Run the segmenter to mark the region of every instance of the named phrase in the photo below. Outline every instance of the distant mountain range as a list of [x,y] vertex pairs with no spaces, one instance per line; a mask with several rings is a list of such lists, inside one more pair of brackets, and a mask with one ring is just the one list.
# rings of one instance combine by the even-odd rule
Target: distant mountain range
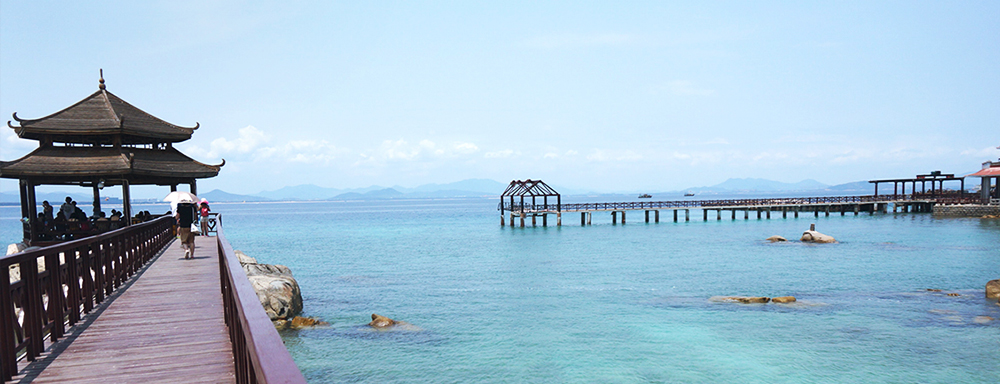
[[[199,194],[211,202],[311,201],[375,200],[390,199],[487,197],[496,197],[506,189],[507,184],[487,179],[469,179],[452,183],[442,184],[427,184],[412,188],[397,186],[392,187],[372,186],[364,188],[348,189],[327,188],[309,184],[285,187],[271,191],[265,191],[250,195],[234,194],[219,189]],[[694,193],[699,196],[726,195],[746,195],[802,193],[804,195],[869,195],[874,193],[874,185],[866,181],[860,181],[836,185],[829,185],[810,179],[794,183],[787,183],[757,178],[732,178],[713,186],[695,187],[677,191],[670,191],[653,193],[654,196],[682,195],[686,193]],[[55,206],[60,205],[67,195],[79,202],[88,204],[93,197],[88,191],[79,193],[54,192],[50,193],[38,193],[37,201],[47,200]],[[577,190],[553,186],[558,191],[567,196],[578,195],[607,195],[596,192]],[[19,204],[18,193],[0,193],[0,204]],[[107,203],[120,204],[120,198],[110,198]],[[613,194],[625,196],[630,194]]]

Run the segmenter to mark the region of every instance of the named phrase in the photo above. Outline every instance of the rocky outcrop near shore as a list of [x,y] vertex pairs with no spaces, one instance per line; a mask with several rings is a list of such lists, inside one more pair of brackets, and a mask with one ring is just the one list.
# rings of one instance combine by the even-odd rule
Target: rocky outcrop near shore
[[985,292],[986,298],[993,299],[1000,299],[1000,279],[995,280],[988,281],[985,287]]
[[259,264],[256,259],[248,256],[240,250],[235,252],[248,278],[268,316],[272,321],[283,320],[291,320],[303,310],[303,303],[300,288],[291,271],[288,267],[281,265]]

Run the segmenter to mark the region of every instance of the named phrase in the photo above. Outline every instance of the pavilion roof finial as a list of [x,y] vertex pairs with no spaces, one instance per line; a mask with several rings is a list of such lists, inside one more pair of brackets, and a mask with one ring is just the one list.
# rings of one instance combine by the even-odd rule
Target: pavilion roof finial
[[104,90],[106,89],[105,81],[103,77],[103,69],[100,69],[99,89]]

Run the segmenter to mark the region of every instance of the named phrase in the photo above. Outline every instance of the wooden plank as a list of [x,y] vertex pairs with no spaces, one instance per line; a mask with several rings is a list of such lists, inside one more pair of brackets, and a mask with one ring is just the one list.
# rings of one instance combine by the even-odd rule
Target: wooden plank
[[197,237],[196,242],[196,260],[185,260],[179,242],[174,242],[143,274],[139,279],[120,296],[70,344],[56,356],[32,382],[37,383],[64,383],[68,382],[91,383],[125,382],[158,383],[235,383],[232,348],[223,316],[223,306],[219,283],[219,262],[214,248],[215,238]]

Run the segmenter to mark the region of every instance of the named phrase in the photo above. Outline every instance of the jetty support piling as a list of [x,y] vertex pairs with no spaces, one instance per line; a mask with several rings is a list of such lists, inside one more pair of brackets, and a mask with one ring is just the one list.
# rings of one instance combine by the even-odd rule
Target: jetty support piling
[[655,223],[659,223],[660,219],[660,212],[659,210],[655,210],[654,212],[655,216]]

